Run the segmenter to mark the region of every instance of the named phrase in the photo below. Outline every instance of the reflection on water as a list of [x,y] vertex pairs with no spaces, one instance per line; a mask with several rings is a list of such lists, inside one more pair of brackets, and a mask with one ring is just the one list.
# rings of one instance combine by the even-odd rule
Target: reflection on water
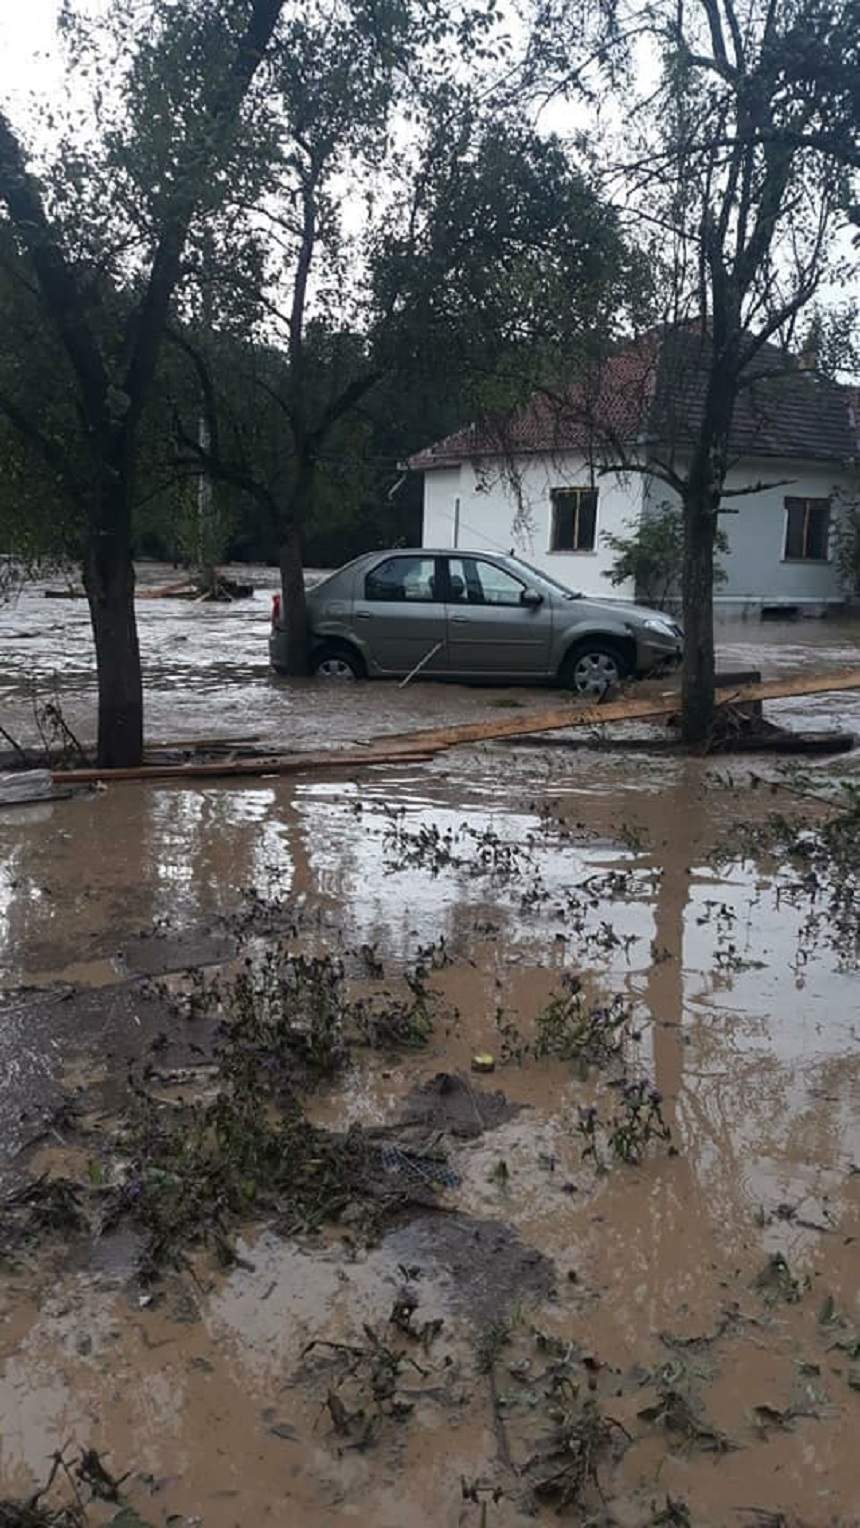
[[[375,773],[362,782],[289,784],[273,781],[196,790],[122,787],[59,807],[21,833],[16,818],[0,820],[0,971],[8,986],[56,975],[85,981],[88,962],[100,981],[112,960],[133,975],[135,937],[154,928],[168,934],[228,923],[248,891],[282,904],[285,920],[312,911],[315,936],[330,944],[377,944],[386,957],[407,961],[419,946],[441,938],[461,960],[479,943],[503,988],[514,969],[577,970],[607,990],[623,990],[653,1022],[649,1041],[658,1084],[686,1126],[732,1106],[753,1077],[771,1132],[787,1134],[809,1107],[809,1090],[833,1058],[855,1055],[854,972],[836,969],[832,951],[815,947],[798,958],[806,909],[778,897],[778,884],[749,865],[734,865],[718,877],[702,856],[722,830],[732,795],[705,781],[701,765],[678,760],[659,791],[643,770],[638,794],[626,803],[564,769],[535,783],[529,751],[508,751],[505,782],[485,776],[474,791],[429,772]],[[854,1068],[839,1067],[825,1133],[828,1140],[846,1130]],[[441,855],[420,849],[429,841],[448,846]]]

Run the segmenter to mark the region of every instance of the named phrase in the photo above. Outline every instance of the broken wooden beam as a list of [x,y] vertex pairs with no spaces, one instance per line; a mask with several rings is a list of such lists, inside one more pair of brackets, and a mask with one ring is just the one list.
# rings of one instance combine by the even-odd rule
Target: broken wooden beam
[[[678,713],[679,697],[675,694],[634,700],[628,699],[588,706],[568,705],[492,720],[418,731],[392,740],[378,739],[359,749],[333,749],[288,755],[177,764],[159,764],[114,770],[94,768],[54,772],[53,779],[57,784],[84,784],[103,780],[162,779],[198,779],[292,774],[321,769],[339,769],[400,762],[422,762],[445,749],[467,743],[496,740],[572,728],[603,727],[611,723],[671,716]],[[827,675],[804,676],[718,690],[717,703],[722,704],[784,698],[860,689],[860,668]]]
[[[677,714],[680,708],[680,696],[674,693],[639,700],[626,698],[595,705],[574,707],[570,704],[537,712],[526,712],[482,722],[459,724],[451,727],[426,729],[392,739],[389,745],[417,747],[422,744],[435,749],[464,743],[527,735],[570,728],[599,727],[615,722],[649,719]],[[810,675],[717,689],[717,705],[777,699],[860,688],[860,669],[838,671],[829,675]]]
[[109,769],[90,768],[54,772],[53,779],[57,784],[92,784],[102,781],[207,779],[234,777],[265,777],[298,773],[321,768],[337,769],[391,762],[428,762],[440,749],[417,746],[396,750],[364,748],[359,751],[330,749],[325,751],[235,759],[225,759],[177,764],[168,763]]

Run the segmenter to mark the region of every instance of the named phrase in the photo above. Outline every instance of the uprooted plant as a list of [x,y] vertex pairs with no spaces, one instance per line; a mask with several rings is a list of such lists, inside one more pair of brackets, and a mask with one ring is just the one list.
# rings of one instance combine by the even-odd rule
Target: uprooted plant
[[[46,1483],[25,1499],[0,1501],[0,1528],[85,1528],[92,1520],[87,1509],[92,1502],[104,1502],[118,1505],[122,1502],[121,1489],[128,1475],[115,1477],[96,1450],[91,1447],[82,1450],[79,1455],[67,1457],[67,1448],[58,1449],[53,1453],[51,1468]],[[104,1528],[147,1528],[146,1523],[129,1507],[120,1505],[120,1509]],[[61,1505],[51,1506],[46,1500],[56,1485],[60,1485],[71,1500]],[[104,1516],[99,1516],[99,1523],[105,1523]]]
[[464,821],[457,827],[440,828],[436,823],[422,823],[414,829],[407,826],[405,809],[390,813],[383,840],[389,867],[393,869],[415,868],[426,869],[436,876],[444,869],[464,870],[472,875],[494,877],[505,880],[521,874],[532,865],[535,841],[528,837],[523,843],[504,839],[490,826],[474,827]]
[[602,1499],[603,1494],[598,1471],[602,1462],[610,1458],[616,1446],[626,1446],[631,1436],[620,1422],[604,1413],[596,1397],[588,1393],[583,1400],[572,1388],[566,1405],[554,1408],[554,1430],[528,1463],[527,1473],[537,1497],[553,1502],[560,1513],[570,1506],[582,1504],[589,1487],[593,1487]]
[[53,694],[47,698],[38,695],[34,689],[32,696],[32,704],[34,724],[40,740],[46,766],[70,768],[89,765],[91,761],[85,749],[67,721],[60,698],[57,680],[55,675]]
[[225,1263],[233,1261],[232,1236],[234,1225],[250,1216],[275,1215],[287,1233],[316,1227],[326,1219],[336,1219],[350,1203],[363,1206],[367,1232],[373,1234],[381,1215],[410,1203],[428,1204],[446,1173],[440,1152],[398,1151],[386,1133],[378,1140],[356,1124],[344,1136],[313,1126],[303,1114],[282,1055],[268,1049],[255,1028],[238,1021],[224,1026],[218,1046],[214,1095],[207,1100],[167,1105],[137,1083],[134,1103],[118,1146],[126,1162],[121,1187],[108,1191],[103,1226],[130,1219],[146,1236],[139,1267],[143,1278],[154,1278],[164,1265],[182,1265],[188,1245],[210,1244]]
[[645,1079],[624,1080],[619,1085],[619,1102],[609,1122],[602,1122],[595,1106],[580,1107],[576,1127],[583,1140],[583,1158],[591,1158],[598,1171],[606,1170],[602,1142],[616,1159],[631,1165],[639,1165],[652,1142],[666,1144],[673,1155],[671,1128],[662,1115],[662,1095]]
[[352,996],[342,960],[329,954],[310,956],[294,953],[279,943],[259,957],[247,957],[241,971],[231,979],[207,979],[198,972],[192,973],[186,991],[173,1001],[176,1009],[189,1019],[220,1014],[219,1033],[235,1052],[244,1054],[250,1067],[264,1067],[271,1076],[281,1071],[292,1087],[297,1063],[310,1078],[332,1075],[347,1063],[352,1045],[413,1048],[425,1044],[433,1031],[433,995],[427,985],[428,970],[422,950],[414,966],[402,974],[408,998],[389,991],[359,996]]
[[[839,781],[832,796],[820,795],[820,784],[795,775],[788,786],[820,813],[815,819],[799,814],[771,813],[763,823],[740,825],[713,856],[719,865],[738,857],[756,860],[766,857],[779,862],[795,873],[793,879],[785,876],[778,888],[779,898],[810,906],[809,943],[821,938],[838,951],[841,961],[854,966],[860,958],[860,786],[854,781]],[[821,816],[820,807],[827,808],[828,816]]]
[[553,996],[537,1016],[534,1054],[537,1059],[548,1057],[573,1061],[582,1065],[604,1066],[621,1054],[626,1037],[631,1035],[632,1014],[628,1005],[618,996],[612,998],[607,1006],[589,1007],[586,1003],[578,976],[567,974],[562,978],[562,990]]
[[734,1446],[725,1435],[705,1421],[690,1398],[670,1385],[666,1384],[659,1387],[656,1401],[637,1412],[642,1421],[661,1424],[667,1432],[689,1447],[696,1447],[707,1452],[724,1453]]
[[310,959],[277,947],[258,964],[249,960],[233,981],[210,990],[221,1011],[209,1098],[168,1104],[152,1095],[142,1081],[134,1083],[134,1100],[119,1147],[126,1162],[122,1186],[108,1195],[107,1224],[128,1217],[146,1236],[140,1271],[150,1278],[164,1265],[182,1263],[186,1246],[206,1241],[226,1263],[232,1260],[232,1227],[247,1215],[276,1214],[288,1230],[312,1227],[338,1216],[351,1201],[365,1204],[369,1231],[388,1207],[427,1200],[446,1173],[438,1152],[400,1151],[387,1135],[378,1142],[355,1125],[344,1137],[312,1126],[302,1112],[297,1089],[311,1076],[331,1073],[345,1062],[351,1038],[375,1038],[414,1044],[426,1039],[432,1026],[429,996],[419,969],[406,975],[411,1001],[376,1011],[366,999],[350,999],[340,962],[327,956]]
[[222,1054],[230,1056],[232,1070],[242,1062],[250,1072],[265,1070],[272,1075],[285,1072],[291,1079],[297,1061],[319,1076],[334,1073],[345,1063],[349,1052],[347,1033],[350,1010],[341,963],[329,956],[309,957],[289,953],[281,946],[274,946],[257,962],[248,957],[243,968],[231,983],[221,985],[219,996],[224,1016],[221,1025]]
[[7,1193],[0,1200],[0,1261],[14,1262],[21,1251],[47,1235],[74,1234],[84,1229],[87,1223],[80,1186],[65,1178],[53,1178],[44,1175]]
[[[48,1234],[108,1230],[125,1220],[144,1235],[139,1271],[152,1279],[164,1266],[182,1266],[189,1246],[208,1243],[226,1264],[232,1260],[232,1232],[244,1217],[274,1214],[289,1231],[337,1218],[351,1202],[360,1205],[357,1223],[372,1234],[381,1214],[397,1205],[432,1202],[438,1185],[452,1180],[443,1152],[422,1150],[412,1135],[401,1150],[388,1131],[375,1136],[354,1126],[345,1136],[316,1128],[304,1117],[299,1090],[345,1065],[352,1043],[399,1046],[424,1044],[432,1031],[431,999],[423,960],[404,975],[409,998],[350,996],[341,962],[328,955],[309,959],[278,946],[259,960],[249,959],[232,980],[192,978],[187,1001],[176,1009],[193,1020],[218,1018],[211,1062],[182,1070],[175,1080],[190,1082],[188,1097],[166,1099],[151,1088],[152,1079],[169,1082],[150,1059],[128,1075],[132,1099],[115,1132],[111,1172],[97,1162],[89,1184],[40,1179],[17,1190],[0,1203],[3,1213],[0,1254],[13,1259],[16,1250]],[[194,1092],[199,1075],[205,1074],[205,1093]]]
[[621,996],[613,996],[606,1005],[588,1006],[579,977],[573,973],[565,973],[562,977],[560,990],[552,995],[536,1016],[534,1041],[527,1041],[511,1017],[500,1007],[496,1013],[496,1026],[501,1038],[500,1059],[503,1064],[514,1061],[521,1065],[530,1057],[539,1060],[548,1058],[569,1061],[584,1071],[590,1066],[605,1067],[622,1055],[626,1040],[639,1038],[634,1028],[632,1010]]
[[405,1002],[389,994],[380,994],[358,999],[352,1004],[351,1017],[355,1041],[374,1049],[395,1048],[419,1048],[427,1044],[433,1032],[432,994],[426,983],[426,969],[419,958],[414,969],[404,972],[404,981],[410,993],[409,1001]]
[[322,1358],[327,1389],[324,1405],[335,1433],[359,1450],[372,1445],[386,1420],[404,1422],[414,1412],[415,1400],[403,1392],[404,1375],[408,1369],[424,1379],[431,1372],[404,1349],[391,1346],[366,1322],[363,1328],[365,1343],[360,1345],[315,1339],[308,1343],[303,1352],[304,1359],[313,1354]]

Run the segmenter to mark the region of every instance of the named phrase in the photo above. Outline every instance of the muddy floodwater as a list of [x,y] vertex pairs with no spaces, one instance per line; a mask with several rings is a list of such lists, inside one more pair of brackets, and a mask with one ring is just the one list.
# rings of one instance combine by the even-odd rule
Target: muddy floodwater
[[[860,946],[837,871],[755,846],[774,811],[813,835],[858,773],[854,755],[804,762],[804,780],[772,758],[685,759],[640,726],[637,752],[556,738],[455,750],[428,764],[369,769],[349,777],[120,785],[0,814],[0,1522],[243,1527],[254,1525],[499,1528],[527,1522],[830,1527],[860,1524],[856,1444],[860,1415]],[[536,703],[537,692],[285,684],[266,671],[267,592],[227,608],[140,603],[151,737],[249,733],[308,747]],[[219,1133],[219,1089],[239,1090],[238,1056],[264,1044],[248,984],[280,1013],[313,989],[286,1080],[265,1051],[264,1125],[294,1142],[303,1182],[269,1156],[245,1161],[229,1216],[207,1177],[169,1202],[198,1217],[194,1238],[144,1219],[135,1194],[157,1209]],[[0,612],[0,725],[29,740],[33,690],[55,685],[74,729],[92,736],[92,669],[84,606],[32,591]],[[844,667],[857,659],[857,628],[833,622],[722,627],[721,663],[775,674]],[[790,725],[860,730],[860,696],[841,694],[782,702],[768,713]],[[307,1187],[331,1148],[336,1185],[317,1201]],[[48,1483],[38,1517],[4,1516]]]

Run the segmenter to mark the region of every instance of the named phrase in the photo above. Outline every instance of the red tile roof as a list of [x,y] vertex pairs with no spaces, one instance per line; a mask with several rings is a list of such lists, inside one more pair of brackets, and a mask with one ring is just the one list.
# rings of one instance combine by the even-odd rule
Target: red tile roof
[[[693,444],[704,406],[710,339],[697,325],[647,334],[573,384],[562,389],[537,391],[526,406],[508,415],[471,424],[411,456],[409,466],[416,470],[431,470],[489,456],[581,451],[597,460],[613,460],[639,442],[683,452]],[[730,447],[736,456],[766,456],[843,462],[860,454],[860,389],[845,387],[799,366],[774,346],[764,346],[751,365],[736,404]]]

